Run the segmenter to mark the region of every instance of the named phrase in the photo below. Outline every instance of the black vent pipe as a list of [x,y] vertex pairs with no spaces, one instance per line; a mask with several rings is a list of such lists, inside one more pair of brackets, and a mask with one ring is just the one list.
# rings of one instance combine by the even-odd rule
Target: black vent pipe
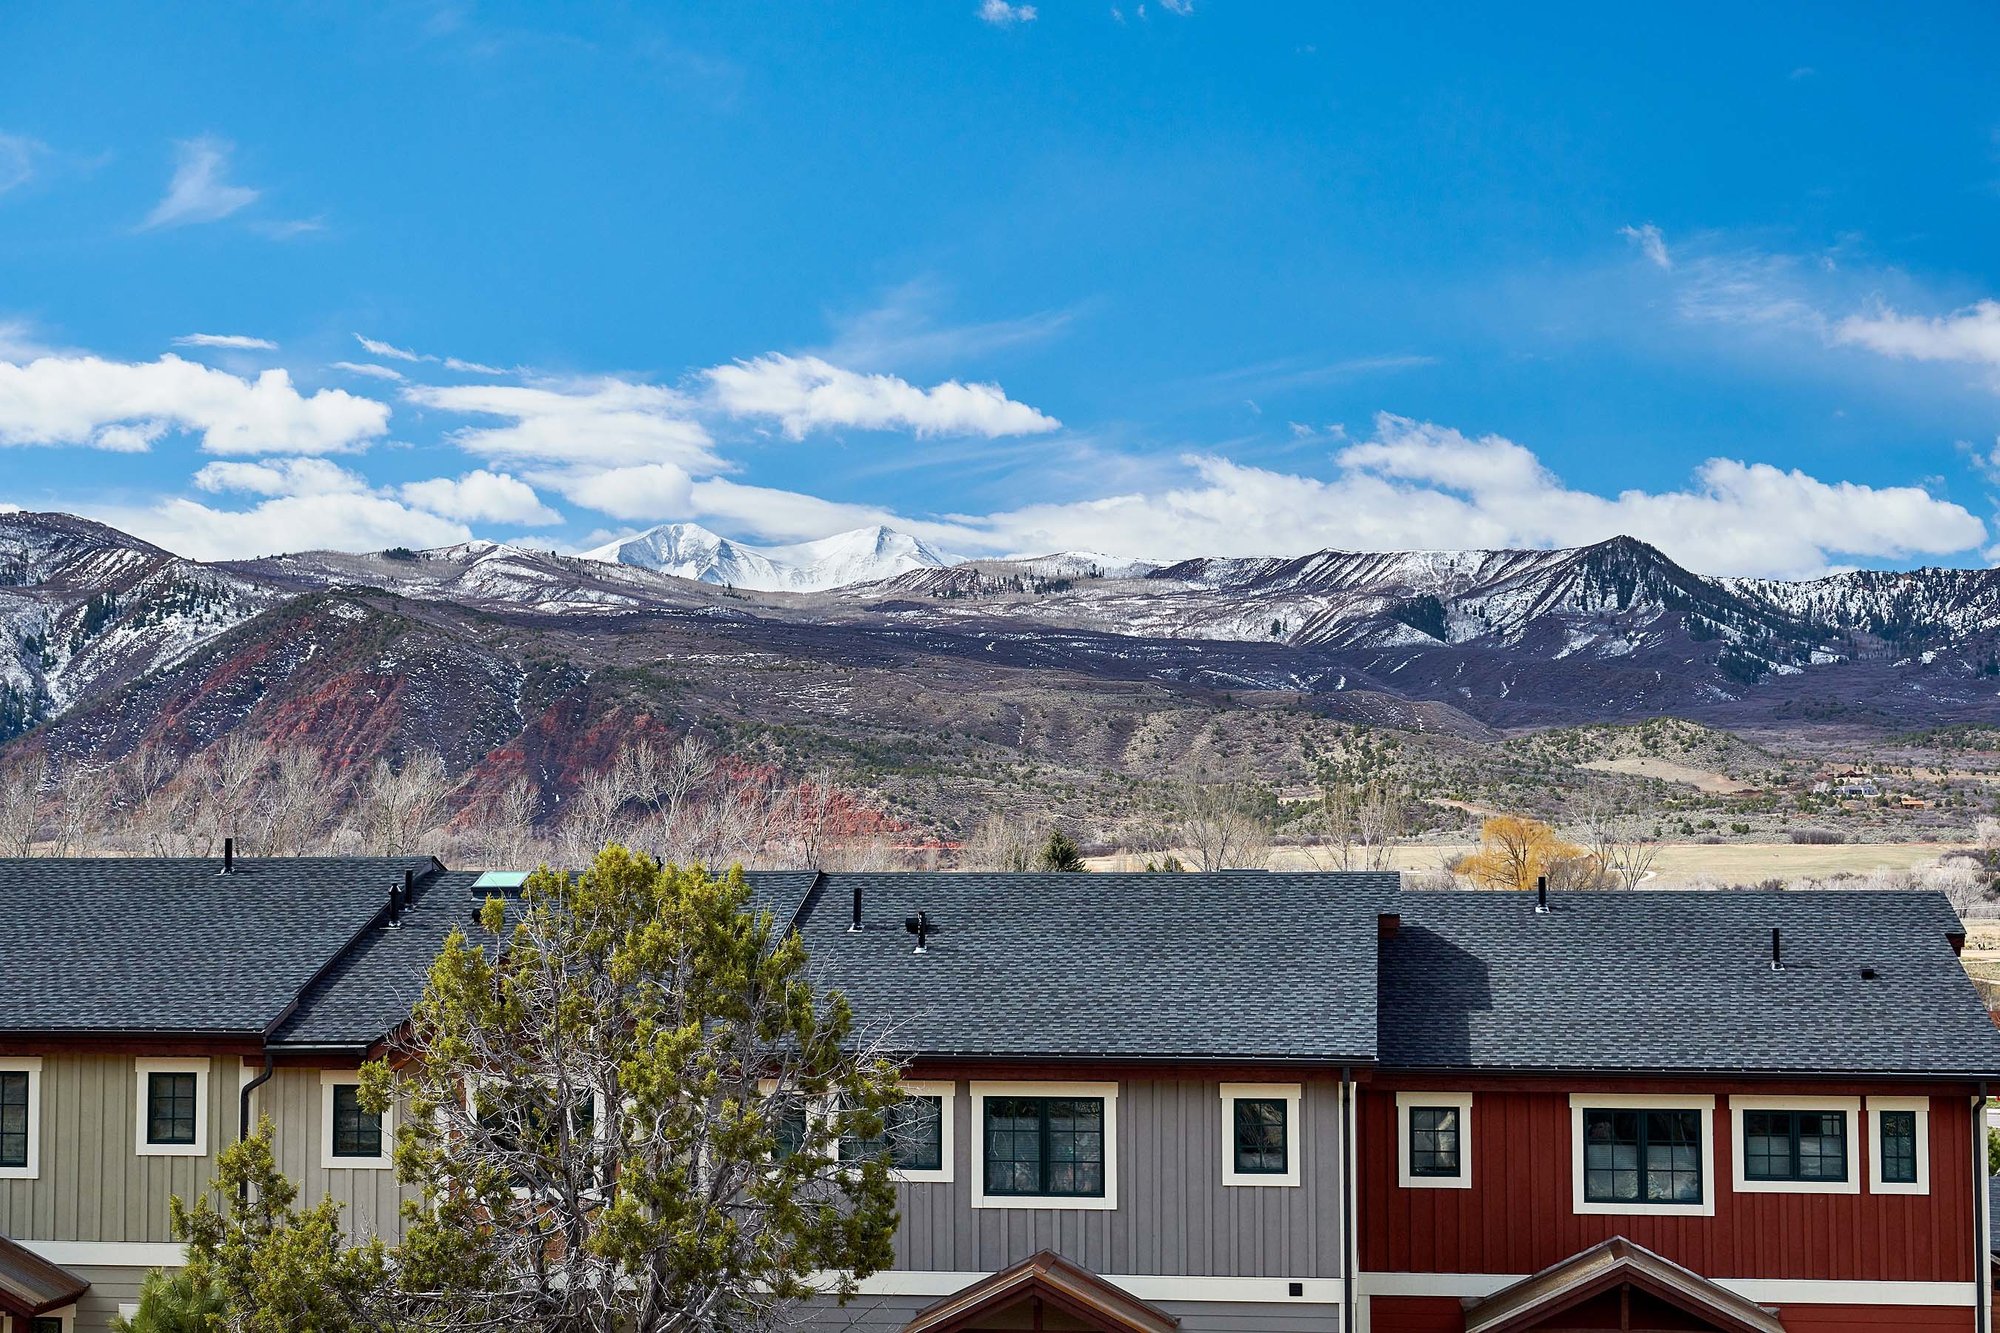
[[1770,964],[1773,971],[1783,970],[1781,934],[1780,928],[1774,926],[1771,930],[1771,957]]
[[1546,875],[1537,876],[1537,905],[1535,910],[1539,915],[1548,913],[1547,879]]
[[234,867],[234,841],[232,836],[224,838],[222,874],[232,874]]
[[852,911],[850,932],[860,932],[862,928],[862,909],[863,892],[861,879],[857,876],[854,882],[852,890]]

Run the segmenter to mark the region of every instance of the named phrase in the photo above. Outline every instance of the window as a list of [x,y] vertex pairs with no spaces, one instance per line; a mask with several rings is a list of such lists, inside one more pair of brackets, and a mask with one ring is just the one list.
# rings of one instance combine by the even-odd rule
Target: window
[[38,1176],[39,1138],[39,1102],[40,1060],[36,1058],[9,1058],[0,1061],[0,1179],[29,1179]]
[[1011,1207],[1108,1209],[1116,1207],[1116,1085],[1076,1083],[973,1083],[973,1122],[980,1135],[974,1155],[974,1207]]
[[935,1096],[907,1096],[883,1110],[883,1134],[870,1138],[844,1137],[839,1151],[843,1161],[860,1161],[886,1154],[892,1167],[900,1171],[936,1171],[942,1168],[943,1098]]
[[1651,1094],[1580,1093],[1571,1095],[1573,1210],[1581,1214],[1713,1216],[1713,1097]]
[[138,1087],[136,1151],[141,1155],[206,1156],[209,1061],[205,1059],[162,1059],[135,1061]]
[[26,1321],[27,1333],[64,1333],[64,1320],[58,1316],[37,1316]]
[[1399,1183],[1406,1188],[1469,1188],[1471,1184],[1471,1095],[1465,1093],[1405,1092],[1397,1094],[1399,1154]]
[[1223,1184],[1235,1187],[1298,1186],[1301,1172],[1301,1084],[1222,1084]]
[[1880,1173],[1883,1183],[1908,1184],[1917,1181],[1916,1112],[1907,1110],[1883,1111],[1879,1117]]
[[1102,1099],[1075,1097],[1005,1097],[988,1099],[985,1105],[986,1184],[989,1194],[1024,1196],[1101,1196],[1104,1191],[1104,1104]]
[[1860,1099],[1787,1095],[1732,1095],[1729,1103],[1736,1118],[1733,1149],[1735,1189],[1744,1192],[1854,1193],[1860,1190],[1851,1138],[1860,1119]]
[[1929,1194],[1929,1100],[1921,1097],[1870,1097],[1867,1101],[1872,1149],[1868,1154],[1870,1191],[1885,1194]]
[[394,1130],[392,1111],[378,1116],[362,1106],[357,1075],[352,1070],[331,1070],[322,1072],[322,1167],[328,1169],[390,1169],[393,1165]]
[[1591,1202],[1697,1203],[1701,1200],[1703,1184],[1699,1160],[1700,1124],[1696,1112],[1680,1110],[1585,1109],[1584,1114],[1585,1150],[1585,1200]]
[[1746,1179],[1762,1181],[1845,1181],[1847,1171],[1846,1118],[1839,1111],[1751,1111],[1744,1112],[1743,1126]]

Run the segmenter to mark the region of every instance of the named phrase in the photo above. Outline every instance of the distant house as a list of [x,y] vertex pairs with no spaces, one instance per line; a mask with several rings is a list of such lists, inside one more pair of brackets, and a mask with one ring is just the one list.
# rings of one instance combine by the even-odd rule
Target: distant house
[[[2000,1039],[1956,957],[1963,929],[1941,895],[1905,893],[1583,893],[1534,896],[1403,892],[1395,876],[1229,873],[1144,875],[752,874],[754,895],[801,934],[820,977],[846,992],[865,1025],[892,1029],[912,1101],[894,1157],[901,1222],[893,1267],[866,1280],[855,1304],[812,1311],[815,1327],[910,1333],[1230,1333],[1527,1333],[1531,1330],[1816,1333],[1865,1327],[1984,1332],[1991,1282],[1981,1089],[2000,1084]],[[200,1192],[219,1148],[270,1114],[282,1165],[309,1197],[335,1196],[356,1232],[396,1236],[401,1193],[386,1157],[395,1115],[372,1117],[354,1098],[355,1068],[408,1013],[438,942],[490,891],[520,878],[449,871],[428,858],[285,861],[28,861],[0,867],[0,1333],[95,1333],[134,1298],[143,1271],[181,1259],[166,1230],[166,1196]],[[917,953],[902,918],[921,909],[934,930]]]

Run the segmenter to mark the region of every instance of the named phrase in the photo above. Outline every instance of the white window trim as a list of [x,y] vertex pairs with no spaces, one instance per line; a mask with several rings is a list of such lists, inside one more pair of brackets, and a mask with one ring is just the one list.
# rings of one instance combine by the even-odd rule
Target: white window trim
[[[1301,1185],[1303,1145],[1301,1105],[1303,1089],[1301,1084],[1225,1084],[1220,1085],[1222,1108],[1222,1184],[1227,1187],[1297,1187]],[[1250,1099],[1277,1099],[1285,1102],[1286,1170],[1282,1173],[1239,1173],[1235,1168],[1235,1102]]]
[[[205,1058],[161,1058],[135,1060],[136,1105],[135,1150],[138,1156],[172,1156],[203,1157],[208,1154],[208,1134],[211,1061]],[[195,1140],[190,1144],[161,1144],[149,1142],[147,1138],[149,1115],[148,1093],[149,1076],[156,1073],[193,1073],[196,1077]]]
[[[1117,1206],[1118,1172],[1117,1107],[1118,1083],[974,1081],[969,1085],[972,1121],[971,1181],[972,1207],[980,1209],[1115,1210]],[[989,1096],[1102,1098],[1104,1105],[1104,1159],[1105,1189],[1102,1197],[987,1195],[985,1188],[984,1165],[984,1100]]]
[[955,1131],[955,1104],[956,1084],[948,1081],[904,1080],[901,1085],[903,1094],[909,1097],[935,1097],[940,1099],[940,1167],[936,1169],[891,1169],[891,1180],[906,1183],[951,1183],[954,1177]]
[[19,1167],[0,1167],[0,1179],[32,1180],[39,1178],[40,1115],[42,1058],[38,1057],[0,1057],[0,1072],[27,1073],[28,1079],[26,1164]]
[[381,1117],[381,1153],[376,1157],[341,1156],[334,1154],[334,1096],[336,1087],[360,1085],[359,1070],[322,1070],[321,1124],[322,1168],[332,1170],[348,1169],[380,1170],[393,1168],[394,1126],[394,1107],[386,1108]]
[[[1404,1188],[1470,1189],[1473,1183],[1472,1138],[1473,1094],[1469,1092],[1400,1091],[1396,1099],[1396,1132],[1398,1144],[1399,1185]],[[1416,1107],[1450,1107],[1459,1112],[1459,1173],[1455,1176],[1430,1176],[1413,1174],[1411,1161],[1412,1145],[1409,1111]]]
[[[1579,1215],[1647,1216],[1714,1216],[1719,1183],[1714,1172],[1714,1122],[1715,1100],[1713,1095],[1574,1093],[1570,1096],[1571,1116],[1572,1211]],[[1703,1200],[1698,1204],[1591,1202],[1585,1199],[1583,1115],[1586,1109],[1641,1110],[1697,1110],[1700,1114],[1699,1160],[1701,1164]]]
[[[1866,1098],[1867,1154],[1870,1192],[1881,1194],[1924,1195],[1931,1193],[1930,1171],[1929,1099],[1921,1097],[1872,1097]],[[1881,1177],[1881,1134],[1880,1115],[1886,1111],[1914,1111],[1916,1163],[1916,1182],[1886,1182]]]
[[[73,1333],[76,1321],[76,1305],[71,1305],[48,1311],[43,1314],[32,1318],[51,1319],[59,1320],[63,1333]],[[8,1316],[6,1322],[9,1333],[25,1333],[31,1325],[31,1319],[22,1317]],[[131,1307],[136,1313],[137,1305]],[[121,1314],[125,1307],[121,1306]]]
[[[1860,1097],[1801,1096],[1732,1094],[1729,1098],[1732,1138],[1733,1189],[1740,1193],[1825,1194],[1856,1194],[1860,1192],[1861,1156],[1865,1149]],[[1846,1116],[1847,1168],[1845,1181],[1750,1180],[1746,1178],[1746,1138],[1743,1112],[1754,1110],[1841,1112]]]

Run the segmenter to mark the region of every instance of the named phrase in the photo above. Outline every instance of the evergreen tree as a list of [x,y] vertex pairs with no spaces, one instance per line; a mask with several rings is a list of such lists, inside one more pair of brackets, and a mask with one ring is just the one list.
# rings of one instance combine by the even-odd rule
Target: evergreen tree
[[1039,857],[1039,867],[1045,871],[1066,872],[1081,872],[1086,870],[1080,849],[1076,843],[1059,829],[1052,832]]

